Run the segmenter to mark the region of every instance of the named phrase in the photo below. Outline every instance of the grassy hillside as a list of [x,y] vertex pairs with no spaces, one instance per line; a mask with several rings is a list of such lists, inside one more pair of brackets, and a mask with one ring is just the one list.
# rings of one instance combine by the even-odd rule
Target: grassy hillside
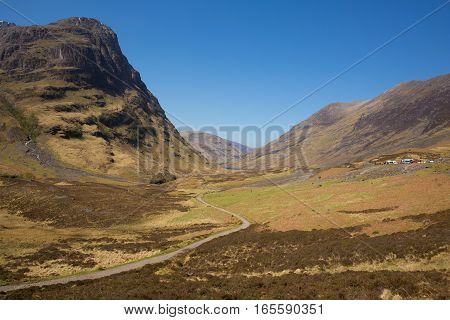
[[449,141],[450,131],[450,74],[423,81],[412,81],[398,85],[371,100],[351,103],[338,103],[330,104],[313,115],[295,126],[288,132],[265,146],[250,153],[236,164],[244,168],[257,169],[268,169],[295,168],[299,169],[332,167],[350,162],[358,162],[382,154],[388,154],[410,148],[427,148]]
[[[1,144],[16,143],[23,144],[30,138],[42,152],[46,152],[53,161],[46,161],[50,168],[55,163],[89,172],[143,181],[169,181],[176,175],[205,169],[205,159],[180,137],[178,132],[167,118],[158,101],[141,80],[139,74],[129,63],[121,51],[117,37],[112,30],[95,19],[81,18],[70,18],[43,26],[20,26],[8,25],[0,27],[0,80],[2,84],[0,102],[4,111],[0,120],[4,125],[2,130],[11,138]],[[10,134],[18,127],[23,135]],[[17,123],[5,121],[6,116],[12,117]]]

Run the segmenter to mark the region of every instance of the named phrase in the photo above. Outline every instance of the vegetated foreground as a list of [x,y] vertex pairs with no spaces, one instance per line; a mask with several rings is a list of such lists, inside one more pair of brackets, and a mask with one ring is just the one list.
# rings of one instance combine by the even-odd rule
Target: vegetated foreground
[[[82,17],[65,19],[43,26],[19,26],[3,22],[0,26],[0,285],[29,282],[103,269],[157,255],[237,225],[238,221],[226,213],[200,203],[194,198],[201,193],[209,203],[245,216],[255,224],[252,228],[211,242],[186,255],[165,263],[93,281],[17,291],[6,294],[2,298],[392,298],[448,298],[448,216],[450,207],[448,153],[450,75],[401,84],[369,101],[329,105],[264,147],[251,152],[242,145],[210,137],[200,149],[196,138],[185,141],[166,116],[157,99],[147,88],[121,51],[116,33],[98,20]],[[230,172],[217,168],[208,158],[231,168],[271,168],[271,173]],[[375,165],[404,157],[428,161],[409,165]],[[345,167],[329,168],[344,163]],[[370,162],[358,163],[370,157]]]
[[[285,181],[282,173],[262,176],[218,175],[207,180],[192,177],[179,183],[178,187],[189,188],[203,186],[223,190],[205,196],[208,202],[238,212],[255,223],[248,229],[210,242],[183,256],[179,256],[170,261],[136,270],[96,280],[15,291],[2,295],[7,299],[212,299],[448,299],[450,203],[450,188],[449,165],[444,162],[431,165],[407,165],[400,167],[372,166],[351,170],[334,170],[337,174],[327,174],[287,185],[254,187],[264,181]],[[236,189],[236,179],[241,187]]]
[[70,181],[66,182],[25,180],[18,177],[1,177],[0,182],[0,240],[2,244],[0,251],[0,285],[28,282],[102,269],[150,257],[180,247],[211,234],[230,228],[238,222],[225,213],[221,213],[196,202],[189,193],[177,191],[174,185],[155,186],[149,185],[119,185]]

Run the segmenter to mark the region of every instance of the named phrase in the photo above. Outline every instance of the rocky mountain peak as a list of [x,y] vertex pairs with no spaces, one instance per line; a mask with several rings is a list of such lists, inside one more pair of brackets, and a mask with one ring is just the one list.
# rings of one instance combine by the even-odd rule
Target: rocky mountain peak
[[11,23],[7,21],[1,20],[0,21],[0,28],[7,27],[17,26],[13,23]]
[[53,23],[50,24],[52,25],[56,25],[65,26],[63,25],[70,26],[78,26],[88,28],[103,26],[103,23],[98,20],[94,18],[82,17],[70,17],[68,18],[62,19],[57,21]]
[[[38,146],[49,150],[65,162],[76,167],[94,169],[103,173],[135,176],[136,172],[150,176],[163,172],[180,172],[188,169],[192,163],[205,160],[184,141],[168,119],[159,103],[141,79],[139,72],[133,68],[121,50],[118,39],[113,30],[96,19],[80,17],[72,17],[45,25],[5,27],[0,28],[0,99],[0,111],[9,117],[20,114],[33,115],[29,122],[33,124],[33,135],[25,131],[30,125],[11,118],[12,126],[20,127],[27,138],[34,137]],[[136,156],[136,149],[142,154],[164,154],[166,158],[155,160],[136,171],[137,166],[146,163]],[[173,159],[177,159],[175,164],[170,163]]]
[[114,37],[112,38],[117,39],[117,37],[113,30],[108,26],[104,24],[100,21],[94,18],[80,17],[69,17],[71,18],[62,19],[48,25],[56,26],[61,28],[86,29],[92,32],[103,33],[104,35]]
[[[35,81],[49,77],[62,79],[86,87],[100,87],[115,94],[122,94],[128,89],[136,89],[149,98],[152,96],[142,81],[139,74],[130,64],[121,51],[117,36],[110,28],[99,21],[91,18],[73,17],[43,26],[20,26],[13,28],[0,28],[0,70],[4,71],[11,77],[27,81]],[[24,50],[25,46],[29,49]]]

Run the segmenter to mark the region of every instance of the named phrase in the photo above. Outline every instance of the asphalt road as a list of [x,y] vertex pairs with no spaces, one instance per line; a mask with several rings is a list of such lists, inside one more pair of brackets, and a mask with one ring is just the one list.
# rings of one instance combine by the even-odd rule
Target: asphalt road
[[83,274],[79,274],[48,280],[19,284],[0,286],[0,292],[7,292],[32,287],[39,287],[60,284],[65,284],[71,282],[77,281],[97,279],[140,268],[146,265],[159,263],[170,259],[175,256],[183,254],[198,247],[203,244],[212,240],[231,234],[247,228],[250,226],[250,222],[240,215],[230,211],[210,204],[203,200],[202,196],[198,196],[196,200],[208,206],[229,214],[233,216],[241,221],[241,225],[235,228],[211,235],[203,239],[185,246],[169,253],[164,254],[152,257],[107,269]]

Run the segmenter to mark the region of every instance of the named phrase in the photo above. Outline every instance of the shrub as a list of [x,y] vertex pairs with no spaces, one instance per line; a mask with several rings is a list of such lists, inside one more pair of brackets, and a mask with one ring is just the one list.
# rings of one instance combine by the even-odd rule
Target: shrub
[[38,127],[38,120],[34,114],[27,116],[20,110],[18,109],[10,102],[4,97],[0,95],[0,101],[2,108],[8,112],[12,117],[16,119],[25,135],[31,140],[35,140],[39,134]]

